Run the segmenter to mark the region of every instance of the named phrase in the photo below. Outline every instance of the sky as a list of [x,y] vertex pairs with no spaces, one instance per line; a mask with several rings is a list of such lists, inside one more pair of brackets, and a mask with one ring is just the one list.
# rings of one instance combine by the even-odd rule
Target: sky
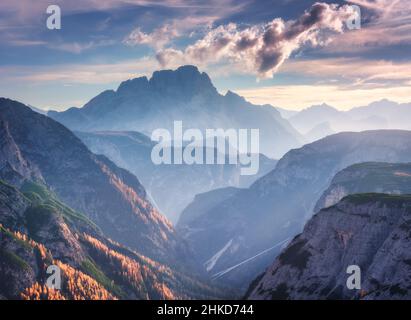
[[[336,0],[328,1],[294,0],[170,0],[156,1],[134,0],[1,0],[0,5],[0,95],[43,109],[63,110],[72,107],[80,107],[103,90],[116,89],[121,81],[144,75],[149,76],[156,70],[176,68],[181,65],[191,64],[208,73],[219,92],[233,91],[258,104],[268,104],[288,109],[299,110],[315,104],[326,103],[342,110],[365,105],[384,98],[400,102],[411,102],[411,0]],[[58,5],[61,10],[61,30],[49,30],[46,21],[50,15],[46,12],[49,5]],[[361,21],[361,28],[348,28],[354,16]],[[354,4],[362,10],[359,17],[353,9]]]

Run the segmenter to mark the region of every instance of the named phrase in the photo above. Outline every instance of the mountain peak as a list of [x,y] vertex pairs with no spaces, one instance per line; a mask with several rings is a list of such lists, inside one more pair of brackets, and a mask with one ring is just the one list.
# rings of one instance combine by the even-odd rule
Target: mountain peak
[[369,107],[388,107],[397,106],[398,104],[398,103],[388,99],[381,99],[381,100],[373,102],[369,104]]
[[163,70],[154,72],[149,82],[152,89],[162,92],[175,94],[194,95],[205,92],[212,93],[217,93],[216,89],[213,85],[210,78],[205,72],[201,73],[196,66],[188,65],[179,67],[175,70]]
[[146,76],[141,76],[143,77],[140,77],[124,81],[121,83],[116,92],[120,94],[124,94],[140,92],[147,89],[148,87],[149,82]]
[[174,70],[168,69],[154,71],[150,80],[151,83],[151,81],[155,81],[159,78],[162,78],[173,75],[173,76],[177,76],[189,78],[189,77],[193,78],[200,77],[205,74],[206,75],[205,73],[200,73],[200,72],[196,66],[192,65],[183,65]]
[[200,73],[197,67],[193,65],[184,65],[179,67],[178,67],[176,71],[179,72],[196,73],[200,74]]
[[143,94],[151,90],[163,93],[167,93],[181,95],[181,94],[188,95],[194,95],[198,93],[209,92],[217,92],[210,79],[206,73],[201,73],[196,66],[190,65],[185,65],[173,70],[169,69],[165,70],[154,71],[150,80],[145,76],[140,77],[124,81],[120,84],[117,90],[117,94],[124,95],[136,95]]
[[325,103],[322,103],[322,104],[310,106],[308,109],[313,109],[322,110],[320,109],[327,110],[336,110],[335,108]]
[[240,102],[244,102],[245,100],[245,99],[234,92],[230,90],[228,90],[225,95],[226,98],[229,98],[235,100],[233,99],[240,100],[242,101]]

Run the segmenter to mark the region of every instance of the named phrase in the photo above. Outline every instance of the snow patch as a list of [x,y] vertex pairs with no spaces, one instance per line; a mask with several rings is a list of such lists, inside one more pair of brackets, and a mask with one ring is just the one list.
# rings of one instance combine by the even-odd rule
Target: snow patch
[[245,260],[240,263],[233,266],[217,273],[212,276],[212,279],[215,280],[221,277],[235,269],[251,261],[268,252],[279,246],[284,247],[291,239],[292,238],[288,238],[263,251],[257,254],[252,257]]
[[208,272],[212,270],[222,255],[226,252],[228,248],[232,245],[233,239],[231,239],[225,246],[212,257],[207,261],[204,264],[205,267]]

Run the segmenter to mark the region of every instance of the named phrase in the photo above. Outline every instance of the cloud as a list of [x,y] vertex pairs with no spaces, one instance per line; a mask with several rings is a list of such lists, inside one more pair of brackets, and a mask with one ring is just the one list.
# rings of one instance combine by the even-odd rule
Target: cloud
[[247,70],[261,77],[272,77],[291,54],[305,45],[322,46],[327,44],[332,33],[343,33],[345,22],[353,15],[349,6],[338,6],[334,4],[316,3],[298,19],[287,22],[280,18],[275,19],[268,23],[251,26],[242,29],[234,23],[219,26],[207,32],[205,36],[183,50],[168,48],[158,51],[157,56],[158,61],[164,66],[186,63],[193,63],[202,66],[220,62],[222,60],[233,63],[242,63]]
[[242,90],[235,91],[251,102],[258,104],[268,104],[293,110],[300,110],[309,106],[326,103],[335,107],[341,110],[347,110],[356,106],[367,105],[372,102],[383,99],[387,99],[402,103],[407,103],[411,102],[411,86],[407,85],[395,87],[361,88],[353,88],[348,90],[337,85],[301,85],[273,86]]
[[[183,32],[189,33],[191,28],[205,27],[216,21],[241,11],[250,0],[211,0],[206,2],[194,0],[157,0],[152,1],[138,0],[54,0],[52,4],[61,6],[64,27],[64,17],[79,15],[79,26],[85,22],[80,20],[84,18],[85,14],[98,12],[100,15],[103,11],[108,17],[103,23],[105,27],[112,16],[119,21],[119,17],[123,14],[129,19],[129,11],[144,13],[145,18],[152,19],[154,24],[164,20],[163,12],[168,12],[171,21],[165,21],[165,24],[149,33],[145,33],[142,28],[135,28],[123,42],[129,45],[144,44],[152,46],[158,50]],[[0,40],[3,45],[21,46],[25,45],[29,46],[36,45],[42,42],[50,44],[48,47],[75,53],[79,53],[96,45],[89,43],[95,31],[99,31],[102,26],[98,25],[87,33],[79,33],[77,39],[73,39],[70,43],[53,46],[50,37],[44,34],[44,27],[46,19],[46,9],[50,4],[49,0],[21,0],[17,1],[11,0],[1,0],[0,5],[0,10],[2,18],[0,25]],[[139,24],[148,22],[139,20]],[[116,39],[120,44],[122,39]],[[120,21],[116,27],[121,26]]]
[[309,60],[303,59],[291,60],[286,63],[282,69],[282,72],[303,76],[318,77],[322,79],[337,79],[346,86],[355,86],[384,85],[389,86],[393,84],[402,85],[409,83],[411,80],[411,62],[396,62],[385,60],[366,60],[359,58],[328,58],[326,59],[313,59]]
[[214,16],[223,17],[239,11],[249,2],[245,0],[240,1],[236,0],[211,0],[207,1],[189,0],[73,0],[69,1],[65,0],[56,0],[52,1],[46,0],[21,0],[17,1],[13,0],[2,0],[0,3],[0,12],[5,13],[4,18],[23,21],[42,19],[41,16],[45,14],[47,8],[50,4],[59,5],[62,9],[63,13],[70,14],[83,13],[97,11],[109,11],[113,9],[134,7],[151,8],[165,8],[183,10],[187,13],[187,9],[192,13],[213,13]]
[[90,41],[82,43],[78,42],[66,42],[54,43],[46,44],[47,47],[53,49],[72,53],[76,54],[80,54],[84,51],[101,47],[113,45],[117,43],[115,40],[93,40],[95,41]]
[[93,64],[87,65],[79,64],[55,66],[12,66],[0,68],[0,71],[7,83],[15,82],[16,83],[31,83],[35,84],[44,83],[59,83],[64,85],[71,84],[88,84],[92,85],[101,84],[109,84],[122,81],[144,75],[149,75],[154,70],[158,68],[158,63],[154,58],[144,57],[137,60],[128,60],[117,63],[107,64]]
[[187,36],[188,33],[199,32],[203,31],[211,27],[214,21],[218,19],[218,16],[210,15],[206,15],[204,16],[197,16],[187,17],[180,19],[174,19],[160,27],[155,28],[153,31],[146,33],[139,27],[132,31],[123,41],[123,43],[130,46],[143,45],[147,45],[157,50],[163,49],[167,45],[171,43],[175,39],[182,36]]
[[343,53],[352,52],[357,53],[363,51],[370,50],[393,45],[404,44],[411,44],[411,8],[409,0],[345,0],[349,3],[359,5],[362,10],[363,18],[366,22],[361,29],[346,33],[337,37],[333,43],[327,47],[327,51],[333,53]]
[[177,29],[173,25],[166,24],[159,28],[156,28],[153,32],[149,33],[145,33],[139,28],[132,31],[123,42],[128,45],[133,46],[141,44],[146,44],[157,49],[161,49],[173,39],[180,35]]

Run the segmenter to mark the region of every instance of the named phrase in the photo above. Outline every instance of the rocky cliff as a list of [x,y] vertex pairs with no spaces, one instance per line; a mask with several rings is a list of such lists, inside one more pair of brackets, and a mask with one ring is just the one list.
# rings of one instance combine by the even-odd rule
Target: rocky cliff
[[[12,186],[0,181],[0,296],[4,299],[104,299],[168,299],[215,298],[221,296],[221,292],[208,286],[196,279],[150,259],[105,237],[99,228],[84,215],[73,210],[64,204],[51,192],[41,185],[26,181],[19,190]],[[46,279],[51,275],[46,272],[51,264],[61,269],[61,288],[57,290],[46,287]]]
[[[349,195],[333,206],[322,210],[311,218],[305,227],[303,233],[296,237],[277,258],[261,279],[253,285],[248,295],[249,299],[411,299],[411,283],[409,275],[411,274],[411,195],[364,194]],[[347,268],[352,265],[359,266],[361,288],[349,290],[346,284],[348,279]]]
[[[0,99],[0,123],[3,132],[7,132],[8,136],[4,139],[12,152],[6,150],[1,155],[0,162],[9,167],[13,168],[14,172],[24,178],[35,176],[42,180],[61,200],[76,210],[82,212],[100,228],[110,238],[134,249],[151,258],[174,265],[182,263],[188,266],[196,266],[191,252],[183,241],[177,235],[170,222],[153,207],[147,198],[145,190],[136,177],[129,172],[116,166],[105,157],[93,155],[78,138],[62,125],[47,117],[34,112],[29,108],[17,102],[6,99]],[[15,182],[15,178],[9,179],[7,174],[1,177],[11,183]]]
[[384,163],[372,162],[370,163],[361,163],[350,166],[336,174],[327,190],[323,194],[316,204],[314,211],[317,212],[323,208],[331,206],[335,204],[349,194],[366,193],[404,194],[411,194],[411,164],[407,163],[402,164],[390,163]]

